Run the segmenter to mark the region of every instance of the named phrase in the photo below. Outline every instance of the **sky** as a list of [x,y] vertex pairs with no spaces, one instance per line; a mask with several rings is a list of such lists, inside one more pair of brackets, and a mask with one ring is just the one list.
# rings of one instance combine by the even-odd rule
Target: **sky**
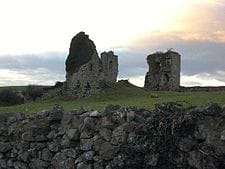
[[71,39],[80,31],[84,31],[94,41],[99,53],[111,50],[119,57],[119,74],[118,79],[126,79],[138,86],[143,86],[144,82],[144,77],[148,69],[146,58],[148,55],[157,51],[166,51],[171,48],[180,53],[182,62],[181,67],[181,85],[186,86],[220,86],[225,85],[225,0],[133,0],[28,0],[0,0],[0,86],[23,85],[33,84],[48,85],[52,85],[57,81],[65,81],[65,60],[67,56]]

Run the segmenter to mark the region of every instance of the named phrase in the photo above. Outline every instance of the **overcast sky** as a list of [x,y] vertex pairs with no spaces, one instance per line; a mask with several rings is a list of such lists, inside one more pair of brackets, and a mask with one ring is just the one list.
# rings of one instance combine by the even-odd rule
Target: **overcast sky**
[[0,0],[0,86],[11,85],[43,84],[51,85],[58,81],[65,81],[65,68],[64,63],[67,56],[70,42],[73,36],[84,30],[95,43],[99,54],[104,51],[113,50],[115,54],[119,56],[119,78],[129,79],[133,83],[143,87],[145,73],[149,70],[146,61],[147,55],[159,51],[166,51],[171,48],[180,53],[182,58],[181,77],[181,84],[187,86],[199,85],[202,86],[208,86],[225,85],[225,0],[125,0],[18,0]]

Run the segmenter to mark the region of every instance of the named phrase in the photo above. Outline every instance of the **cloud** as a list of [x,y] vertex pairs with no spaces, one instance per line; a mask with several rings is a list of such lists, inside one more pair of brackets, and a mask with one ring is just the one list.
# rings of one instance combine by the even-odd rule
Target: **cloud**
[[66,53],[60,52],[51,52],[49,53],[36,54],[20,55],[8,55],[0,56],[0,84],[1,86],[8,85],[8,86],[13,85],[20,85],[35,84],[52,85],[57,81],[64,81],[65,77],[64,64]]

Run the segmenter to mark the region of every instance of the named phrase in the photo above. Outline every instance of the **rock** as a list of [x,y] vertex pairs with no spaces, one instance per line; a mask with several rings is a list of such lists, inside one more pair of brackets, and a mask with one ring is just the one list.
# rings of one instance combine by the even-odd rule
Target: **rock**
[[187,154],[189,155],[187,159],[188,161],[188,163],[191,167],[199,169],[202,169],[201,162],[201,154],[200,153],[195,151],[192,151]]
[[75,169],[74,159],[72,158],[68,158],[65,163],[65,164],[64,168],[67,169]]
[[80,142],[80,149],[84,151],[88,151],[92,149],[93,143],[93,139],[81,139]]
[[158,162],[159,154],[149,154],[145,156],[145,158],[147,166],[156,166]]
[[221,133],[220,139],[223,141],[225,141],[225,131],[224,129]]
[[80,134],[78,130],[79,129],[70,129],[67,131],[67,135],[70,140],[75,140],[75,141],[79,139]]
[[49,110],[41,110],[43,111],[36,112],[34,115],[35,119],[43,119],[47,118],[50,112]]
[[115,146],[111,145],[109,142],[105,142],[101,145],[100,149],[99,154],[103,160],[110,160],[114,158],[114,155],[116,150]]
[[95,111],[90,112],[90,115],[88,116],[98,118],[102,116],[102,113],[99,112],[95,110]]
[[73,112],[66,112],[64,113],[63,114],[63,118],[62,116],[61,124],[65,125],[70,123],[74,114]]
[[103,142],[103,141],[99,135],[97,135],[93,137],[93,149],[97,152],[99,152],[101,146]]
[[44,135],[39,135],[35,137],[35,141],[38,142],[47,142],[48,140],[48,138]]
[[49,114],[48,120],[53,121],[61,121],[63,116],[64,110],[62,106],[58,104],[54,104],[54,105],[51,112]]
[[94,131],[90,130],[85,131],[81,132],[80,139],[89,139],[93,137],[94,135]]
[[75,158],[77,157],[77,153],[75,149],[69,148],[67,149],[63,149],[62,152],[64,154],[68,157],[76,159]]
[[26,163],[21,162],[17,161],[13,163],[14,168],[17,169],[29,169],[29,168]]
[[111,143],[115,145],[117,145],[122,144],[126,142],[126,137],[127,137],[126,133],[123,129],[121,125],[120,127],[115,128],[115,129],[112,133],[112,138]]
[[7,163],[6,159],[0,159],[0,167],[3,168],[7,168]]
[[51,162],[52,165],[57,169],[63,169],[61,168],[65,167],[66,162],[67,158],[63,153],[57,152],[59,153],[56,153]]
[[96,124],[94,119],[90,117],[86,117],[83,122],[83,125],[81,130],[84,131],[89,130],[93,131],[91,130],[96,130]]
[[105,128],[101,128],[99,131],[100,136],[105,140],[108,141],[110,141],[112,136],[112,131],[109,129]]
[[134,111],[129,111],[129,113],[128,111],[126,115],[127,117],[127,122],[130,122],[134,120],[136,115]]
[[196,111],[200,113],[203,113],[204,115],[213,116],[218,116],[222,113],[222,109],[218,104],[214,103],[208,103],[208,104],[204,106],[200,106],[195,109],[197,109]]
[[70,147],[71,143],[70,138],[66,135],[64,135],[61,141],[61,146],[65,148],[66,148]]
[[47,161],[51,161],[52,157],[53,159],[53,153],[48,149],[46,148],[42,150],[42,160]]
[[20,152],[18,155],[18,159],[22,160],[24,162],[29,162],[31,158],[31,153],[28,151],[24,151],[26,152]]
[[125,122],[126,120],[126,113],[122,111],[114,111],[112,114],[112,122],[116,124],[121,124]]
[[60,148],[59,144],[55,141],[54,142],[50,142],[48,145],[48,149],[53,152],[58,152]]
[[35,141],[35,139],[32,134],[31,132],[26,132],[22,134],[22,138],[24,141],[33,142]]
[[94,169],[104,169],[102,165],[98,163],[94,163]]
[[11,150],[12,148],[12,146],[8,143],[0,142],[0,153],[5,153]]
[[190,138],[189,138],[185,137],[187,138],[182,138],[178,144],[179,149],[183,151],[188,152],[192,150],[197,144],[198,143],[194,140]]
[[84,159],[88,161],[92,161],[94,157],[95,152],[93,151],[88,151],[83,154]]
[[79,163],[77,165],[77,169],[92,169],[92,168],[91,164],[88,164],[84,162]]
[[43,168],[47,168],[50,164],[50,162],[44,161],[37,159],[32,159],[29,165],[31,169],[32,168],[36,168],[40,169]]

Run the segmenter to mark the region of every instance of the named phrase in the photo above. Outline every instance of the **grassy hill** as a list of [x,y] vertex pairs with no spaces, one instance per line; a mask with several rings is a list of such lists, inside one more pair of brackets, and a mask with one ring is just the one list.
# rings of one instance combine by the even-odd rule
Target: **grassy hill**
[[78,109],[82,106],[88,107],[93,109],[102,110],[106,105],[111,104],[117,104],[123,106],[134,106],[141,107],[149,109],[153,109],[155,104],[159,103],[172,102],[178,101],[183,102],[188,105],[192,105],[203,104],[210,102],[216,102],[221,105],[225,105],[225,91],[221,92],[188,92],[154,91],[150,91],[143,88],[137,87],[127,83],[123,81],[121,81],[114,86],[114,88],[108,89],[100,94],[86,98],[78,100],[65,100],[60,97],[55,97],[51,99],[32,102],[21,105],[6,107],[0,107],[0,113],[11,112],[24,112],[31,113],[45,109],[51,109],[54,103],[58,103],[62,105],[66,110]]

